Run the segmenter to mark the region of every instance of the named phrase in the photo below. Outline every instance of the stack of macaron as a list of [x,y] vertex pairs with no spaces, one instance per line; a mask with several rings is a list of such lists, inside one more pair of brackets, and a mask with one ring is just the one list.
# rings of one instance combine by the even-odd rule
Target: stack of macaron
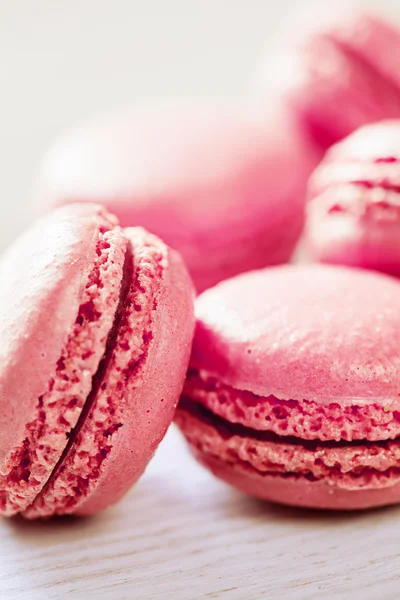
[[[91,515],[118,501],[140,477],[174,418],[197,459],[221,479],[251,495],[275,502],[322,509],[360,509],[400,502],[400,281],[400,139],[400,73],[395,60],[400,51],[400,32],[376,16],[359,11],[319,21],[286,50],[281,82],[273,78],[283,63],[271,55],[261,97],[267,108],[258,116],[212,110],[134,114],[88,123],[63,136],[43,159],[34,193],[37,220],[0,259],[0,515],[34,519],[66,514]],[[301,238],[318,265],[287,264]]]

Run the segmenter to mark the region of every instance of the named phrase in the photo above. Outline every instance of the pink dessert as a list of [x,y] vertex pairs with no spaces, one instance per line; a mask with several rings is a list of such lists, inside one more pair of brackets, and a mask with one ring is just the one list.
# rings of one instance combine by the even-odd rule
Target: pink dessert
[[68,202],[96,201],[102,203],[118,217],[123,226],[140,225],[161,237],[166,243],[180,251],[188,266],[198,292],[243,271],[286,262],[290,257],[304,225],[304,200],[307,180],[317,161],[314,151],[284,110],[276,108],[272,112],[267,129],[242,116],[215,112],[186,115],[174,113],[129,116],[85,126],[65,136],[52,148],[43,163],[39,179],[38,206],[40,210]]
[[400,302],[400,285],[395,279],[375,273],[341,267],[311,265],[278,267],[246,274],[222,283],[198,297],[196,309],[197,325],[188,375],[176,417],[176,421],[197,458],[216,475],[249,494],[272,501],[301,506],[328,509],[358,509],[400,502],[400,354],[400,313],[396,308]]
[[159,239],[139,228],[122,230],[115,219],[99,206],[87,204],[58,208],[39,221],[10,248],[0,262],[0,370],[0,407],[3,423],[0,433],[0,515],[11,516],[21,512],[26,518],[47,517],[57,514],[92,514],[119,500],[142,473],[170,423],[182,387],[189,356],[193,326],[191,282],[178,255],[167,248]]
[[310,181],[309,192],[308,217],[306,237],[312,255],[321,262],[349,265],[379,270],[396,276],[400,276],[400,120],[396,121],[387,121],[364,127],[330,150]]
[[358,6],[336,4],[313,9],[311,22],[303,26],[296,22],[296,30],[287,42],[287,47],[269,54],[258,80],[258,93],[268,104],[271,93],[278,91],[311,138],[324,150],[363,125],[383,119],[400,117],[400,78],[397,64],[400,51],[400,32],[396,27],[379,16],[367,12]]

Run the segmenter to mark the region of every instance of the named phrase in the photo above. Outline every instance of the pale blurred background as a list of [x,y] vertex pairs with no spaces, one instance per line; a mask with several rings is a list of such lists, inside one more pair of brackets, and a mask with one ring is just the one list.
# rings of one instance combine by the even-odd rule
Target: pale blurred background
[[[208,101],[233,104],[245,102],[250,78],[268,40],[285,21],[294,8],[314,4],[311,0],[0,0],[0,189],[2,213],[0,229],[0,251],[31,221],[29,199],[31,195],[33,177],[41,156],[51,142],[66,128],[94,115],[136,105]],[[400,14],[400,0],[366,0],[361,4],[377,6],[398,18]]]

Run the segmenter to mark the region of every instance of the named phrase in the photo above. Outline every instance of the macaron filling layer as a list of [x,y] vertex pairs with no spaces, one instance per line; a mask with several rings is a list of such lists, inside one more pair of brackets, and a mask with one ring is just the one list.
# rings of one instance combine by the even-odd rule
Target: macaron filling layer
[[[157,295],[152,280],[163,276],[165,249],[163,244],[141,230],[135,230],[135,235],[130,237],[129,229],[125,231],[128,242],[128,249],[125,262],[123,284],[115,323],[109,336],[105,353],[80,419],[58,464],[44,489],[23,515],[28,518],[49,517],[56,514],[67,514],[76,512],[90,495],[102,474],[102,465],[112,450],[120,430],[124,427],[125,415],[129,408],[129,399],[142,381],[141,372],[152,341],[152,315],[157,306]],[[136,247],[132,241],[139,242]]]
[[325,403],[317,402],[311,400],[279,399],[272,395],[267,397],[260,396],[248,391],[239,390],[222,382],[206,372],[192,369],[188,372],[183,394],[196,403],[200,403],[212,413],[232,424],[237,424],[259,432],[271,432],[279,436],[292,436],[307,440],[346,442],[356,440],[379,441],[393,439],[400,436],[400,398],[390,399],[384,402],[373,401],[357,404],[357,399],[345,403],[333,400]]
[[175,420],[192,448],[201,460],[213,459],[231,468],[259,476],[272,476],[282,478],[302,479],[311,482],[324,481],[333,486],[349,490],[386,488],[394,485],[400,481],[400,444],[398,440],[375,442],[362,441],[352,442],[331,442],[309,441],[299,438],[278,436],[274,433],[257,431],[244,426],[230,423],[187,397],[183,397],[179,406]]
[[120,229],[111,229],[111,224],[105,221],[97,231],[94,247],[93,266],[83,286],[78,315],[69,332],[61,355],[57,363],[54,374],[48,383],[48,389],[38,398],[34,416],[26,426],[24,442],[13,452],[0,476],[0,513],[9,516],[21,511],[31,504],[46,483],[59,459],[78,420],[92,385],[92,378],[96,372],[105,349],[108,335],[113,323],[118,303],[126,242]]

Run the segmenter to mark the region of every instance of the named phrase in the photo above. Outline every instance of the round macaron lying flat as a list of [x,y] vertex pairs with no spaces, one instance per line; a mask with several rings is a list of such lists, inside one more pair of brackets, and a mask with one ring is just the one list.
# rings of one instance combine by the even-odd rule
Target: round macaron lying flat
[[123,226],[140,225],[159,236],[170,246],[180,251],[189,269],[198,292],[240,272],[287,261],[291,255],[304,225],[304,204],[307,179],[317,163],[315,152],[283,110],[277,109],[272,112],[268,130],[245,117],[212,112],[184,115],[172,112],[121,117],[98,123],[90,124],[68,134],[55,145],[44,159],[39,176],[37,204],[40,210],[69,202],[95,201],[104,205],[117,216]]
[[400,502],[400,285],[396,280],[384,275],[340,267],[312,265],[278,267],[246,274],[222,283],[198,297],[196,309],[197,324],[188,376],[175,419],[198,459],[217,476],[244,491],[260,498],[291,505],[328,509],[357,509]]
[[321,262],[349,265],[379,270],[396,276],[400,276],[400,119],[365,126],[331,149],[310,180],[306,238],[311,254]]
[[400,51],[400,30],[380,16],[368,12],[358,5],[335,3],[335,6],[313,7],[311,14],[297,15],[296,26],[288,29],[290,33],[282,36],[286,41],[286,48],[280,42],[280,49],[268,54],[267,59],[257,78],[257,95],[262,102],[269,103],[271,94],[277,92],[314,141],[324,150],[363,125],[384,119],[400,117],[400,80],[397,61]]
[[92,514],[119,500],[142,473],[170,423],[181,391],[188,360],[193,329],[193,290],[185,268],[178,255],[166,247],[159,239],[139,228],[122,230],[115,219],[97,205],[77,204],[57,209],[39,221],[10,248],[0,261],[0,410],[2,425],[0,432],[0,513],[6,517],[21,513],[28,518],[47,517],[57,514]]

